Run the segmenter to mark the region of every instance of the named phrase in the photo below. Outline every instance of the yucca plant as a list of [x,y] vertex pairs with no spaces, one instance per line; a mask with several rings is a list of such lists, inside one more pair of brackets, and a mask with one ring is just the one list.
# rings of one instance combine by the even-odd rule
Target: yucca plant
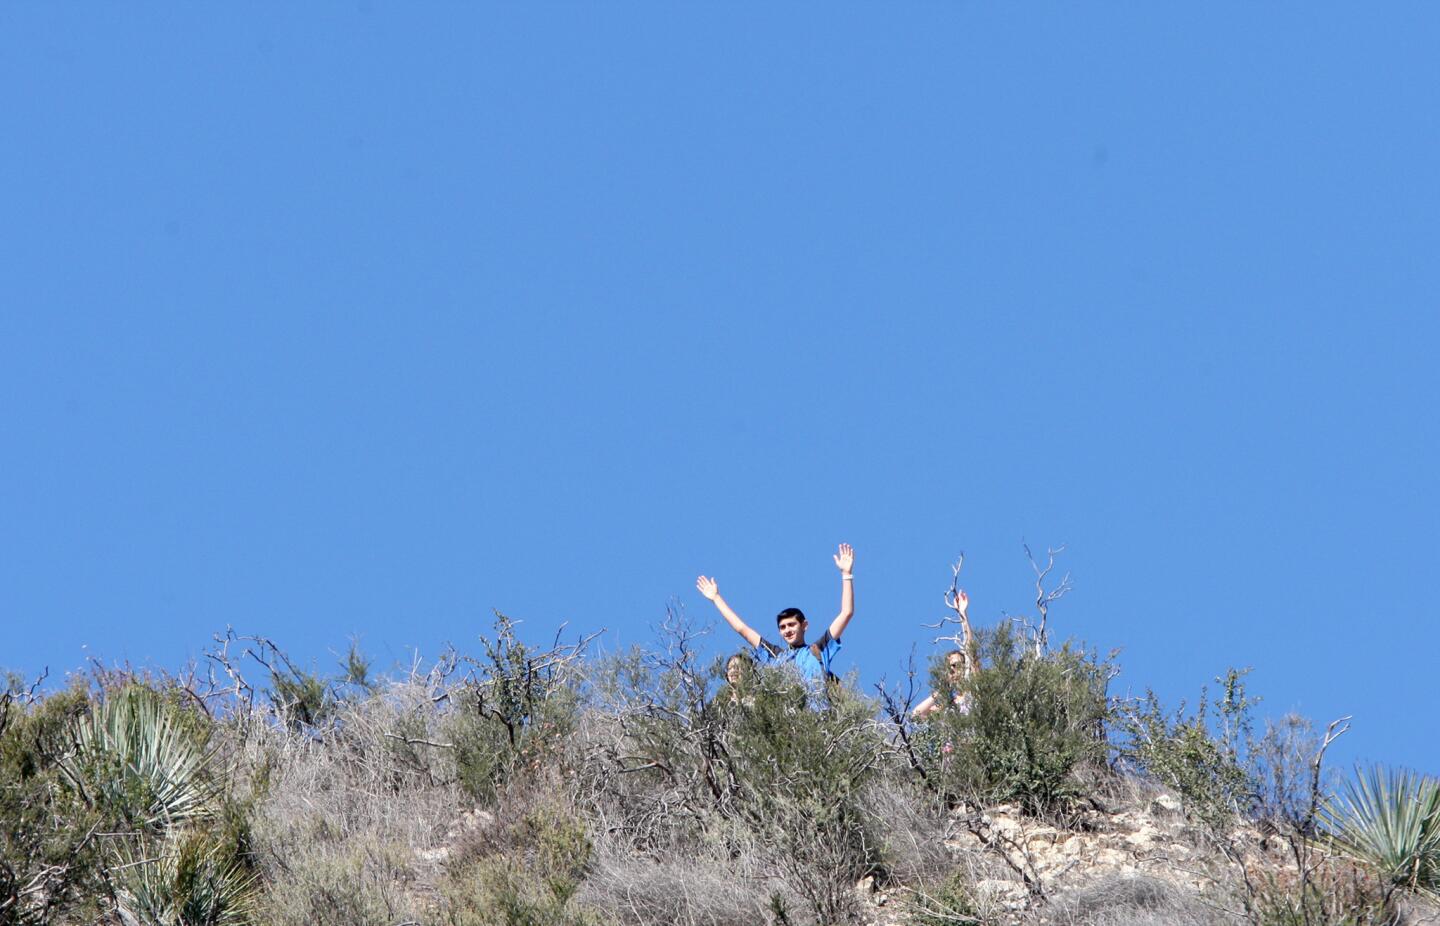
[[74,749],[60,761],[61,772],[85,802],[117,820],[144,832],[159,833],[176,826],[211,817],[218,791],[208,769],[213,756],[193,724],[186,724],[178,708],[165,702],[155,691],[140,685],[132,685],[118,692],[78,719],[73,727]]
[[1339,849],[1374,868],[1391,888],[1404,888],[1440,897],[1440,781],[1407,770],[1387,769],[1379,765],[1366,769],[1357,768],[1355,778],[1346,784],[1344,793],[1326,804],[1323,815]]
[[113,873],[117,914],[126,926],[242,926],[252,919],[255,878],[213,840],[198,832],[173,837],[146,851],[144,846],[123,848]]

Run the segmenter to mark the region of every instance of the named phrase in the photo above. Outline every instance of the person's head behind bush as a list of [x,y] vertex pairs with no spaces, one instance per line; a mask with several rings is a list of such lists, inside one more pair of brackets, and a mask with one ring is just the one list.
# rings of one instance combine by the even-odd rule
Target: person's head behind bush
[[725,679],[731,686],[740,684],[749,678],[755,670],[755,664],[753,659],[748,653],[740,652],[734,654],[728,658],[725,664]]

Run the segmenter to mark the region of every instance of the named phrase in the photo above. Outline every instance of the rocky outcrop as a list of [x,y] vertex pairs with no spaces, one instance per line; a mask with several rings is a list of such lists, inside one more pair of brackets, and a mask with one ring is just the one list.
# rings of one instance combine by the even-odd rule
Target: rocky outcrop
[[[984,872],[969,885],[975,916],[984,924],[1150,924],[1170,926],[1246,923],[1240,889],[1245,879],[1285,881],[1295,867],[1286,841],[1252,826],[1236,829],[1221,841],[1187,821],[1177,798],[1151,794],[1114,810],[1089,809],[1062,826],[1027,818],[1012,804],[955,813],[946,845],[959,866],[969,859],[971,870]],[[906,903],[907,888],[878,889],[870,882],[859,884],[872,926],[904,926],[914,905]],[[1440,926],[1440,911],[1421,901],[1409,898],[1400,904],[1402,926]]]

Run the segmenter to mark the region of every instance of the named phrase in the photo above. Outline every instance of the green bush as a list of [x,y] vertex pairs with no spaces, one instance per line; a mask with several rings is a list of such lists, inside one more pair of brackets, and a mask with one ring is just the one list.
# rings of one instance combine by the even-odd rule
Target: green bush
[[[809,907],[814,919],[827,924],[848,921],[853,913],[855,880],[882,867],[882,841],[866,795],[896,759],[875,718],[875,706],[840,684],[814,689],[788,667],[755,669],[736,686],[722,685],[723,660],[705,665],[690,645],[694,637],[682,622],[665,627],[670,637],[663,653],[627,653],[605,662],[595,685],[612,710],[617,734],[598,750],[609,762],[585,769],[582,792],[591,811],[607,821],[607,836],[624,843],[627,851],[690,858],[709,875],[729,869],[732,882],[771,892],[770,879],[780,880]],[[671,916],[700,917],[700,913],[680,904]]]
[[867,818],[862,799],[864,790],[893,756],[875,721],[875,705],[842,686],[831,686],[817,710],[817,692],[786,668],[759,670],[738,705],[729,705],[721,721],[728,724],[723,752],[726,780],[734,782],[737,797],[732,807],[771,854],[771,864],[782,871],[821,923],[842,922],[853,913],[853,884],[880,863],[874,821]]
[[569,648],[535,649],[518,640],[512,620],[497,612],[494,639],[481,637],[486,657],[470,661],[476,671],[449,697],[453,709],[445,728],[455,751],[456,773],[462,789],[479,803],[493,804],[506,781],[518,771],[534,775],[553,761],[565,739],[573,733],[580,704],[570,668],[576,651]]
[[88,709],[89,700],[82,684],[30,704],[22,686],[12,680],[0,695],[0,925],[15,926],[53,922],[63,914],[88,922],[98,917],[103,896],[101,847],[89,834],[101,821],[100,814],[70,798],[63,788],[59,759],[69,747],[71,725]]
[[322,676],[288,665],[272,669],[270,697],[278,715],[294,731],[323,724],[332,717],[335,704],[335,699],[329,685]]
[[1187,815],[1218,835],[1227,834],[1241,817],[1250,813],[1257,801],[1258,781],[1247,760],[1254,751],[1250,710],[1257,701],[1246,694],[1244,680],[1247,670],[1230,669],[1224,677],[1215,679],[1224,687],[1219,703],[1212,705],[1204,688],[1195,712],[1187,714],[1184,702],[1173,712],[1167,712],[1153,692],[1118,711],[1115,720],[1118,758],[1174,790],[1181,799]]
[[173,688],[159,690],[133,681],[105,693],[104,698],[74,720],[70,729],[72,747],[58,761],[64,785],[75,802],[96,814],[112,832],[103,857],[109,895],[130,921],[148,926],[230,925],[249,922],[255,884],[245,852],[248,825],[242,808],[226,796],[227,770],[218,767],[212,736],[215,727],[206,717],[185,704]]
[[981,921],[971,888],[960,872],[956,872],[932,890],[913,890],[904,903],[908,916],[908,926],[977,926]]
[[81,684],[31,703],[19,701],[11,690],[0,702],[0,924],[99,920],[107,909],[118,911],[128,922],[155,926],[248,923],[254,882],[244,856],[246,825],[242,808],[225,800],[225,771],[216,767],[210,741],[214,725],[172,686],[158,689],[131,679],[111,685],[113,678],[102,679],[94,696]]
[[[971,706],[968,712],[948,708],[935,713],[918,735],[918,750],[929,768],[928,780],[950,801],[1015,802],[1028,814],[1041,815],[1065,809],[1080,793],[1073,773],[1083,768],[1103,766],[1107,753],[1105,730],[1110,664],[1069,645],[1040,656],[1005,623],[994,629],[977,635],[983,666],[961,684]],[[934,669],[932,682],[947,705],[957,693],[941,662]]]

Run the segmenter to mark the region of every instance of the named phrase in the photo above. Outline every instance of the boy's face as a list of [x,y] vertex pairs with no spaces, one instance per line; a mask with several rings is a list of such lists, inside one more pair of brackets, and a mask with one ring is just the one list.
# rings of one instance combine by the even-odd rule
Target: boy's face
[[782,637],[789,646],[794,647],[803,645],[805,633],[809,622],[793,617],[786,617],[778,620],[778,630]]

